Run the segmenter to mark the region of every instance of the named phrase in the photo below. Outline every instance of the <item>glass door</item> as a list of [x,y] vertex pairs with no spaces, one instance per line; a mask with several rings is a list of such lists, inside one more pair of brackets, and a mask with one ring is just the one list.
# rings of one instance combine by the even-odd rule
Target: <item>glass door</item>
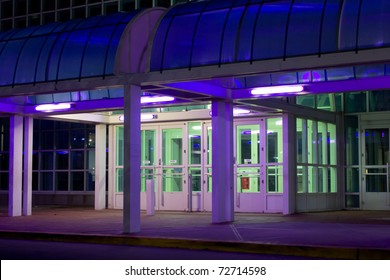
[[363,184],[362,188],[363,192],[362,203],[362,208],[370,210],[390,210],[389,173],[389,165],[390,161],[389,144],[389,128],[371,128],[364,130],[363,146],[364,150],[363,157]]
[[188,200],[187,196],[188,192],[186,173],[187,165],[186,151],[187,142],[183,136],[185,129],[185,125],[178,125],[176,126],[161,126],[160,129],[159,160],[156,172],[158,176],[157,180],[158,184],[157,198],[158,204],[158,209],[163,210],[175,210],[182,211],[188,210]]
[[154,180],[154,188],[156,191],[156,163],[157,165],[156,159],[156,155],[157,145],[156,141],[157,137],[157,129],[154,127],[150,127],[141,129],[141,209],[146,209],[146,196],[147,180]]
[[203,203],[203,211],[212,211],[212,154],[212,128],[211,123],[205,123],[203,127],[203,135],[206,135],[203,139],[203,187],[202,191]]
[[237,124],[235,130],[236,134],[235,141],[236,150],[235,161],[236,161],[235,168],[235,176],[236,180],[235,189],[235,211],[240,212],[264,212],[264,205],[263,201],[264,197],[262,194],[264,191],[264,178],[260,178],[261,174],[264,174],[263,165],[261,164],[260,153],[260,126],[257,122],[252,124]]

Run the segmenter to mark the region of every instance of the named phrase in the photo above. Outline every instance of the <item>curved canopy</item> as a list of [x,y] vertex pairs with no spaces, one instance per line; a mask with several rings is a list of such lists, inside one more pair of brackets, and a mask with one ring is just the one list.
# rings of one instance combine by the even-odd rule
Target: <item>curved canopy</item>
[[120,39],[127,25],[139,11],[129,13],[119,13],[108,16],[100,16],[79,20],[73,20],[61,23],[57,23],[0,33],[0,77],[0,86],[6,86],[64,80],[69,79],[80,79],[88,77],[104,77],[108,75],[113,75],[114,71],[115,58]]
[[190,68],[199,66],[214,65],[272,59],[309,55],[318,55],[337,52],[385,47],[390,45],[390,3],[386,0],[372,1],[368,0],[221,0],[192,2],[175,6],[169,10],[162,20],[156,32],[152,46],[150,61],[150,71],[159,71],[180,68]]

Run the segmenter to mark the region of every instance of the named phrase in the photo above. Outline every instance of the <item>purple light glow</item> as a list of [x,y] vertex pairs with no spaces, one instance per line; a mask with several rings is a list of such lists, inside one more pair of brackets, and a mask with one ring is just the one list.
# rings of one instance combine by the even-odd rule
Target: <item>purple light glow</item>
[[268,96],[273,94],[292,93],[299,93],[304,91],[304,87],[301,85],[287,85],[285,86],[281,86],[263,87],[255,88],[251,90],[251,94],[254,95],[259,95]]
[[141,104],[150,103],[165,102],[174,101],[175,99],[174,97],[168,96],[144,96],[142,97],[141,98]]
[[57,104],[44,104],[36,106],[35,109],[36,111],[49,112],[60,110],[66,110],[71,108],[71,104],[69,103],[59,103]]

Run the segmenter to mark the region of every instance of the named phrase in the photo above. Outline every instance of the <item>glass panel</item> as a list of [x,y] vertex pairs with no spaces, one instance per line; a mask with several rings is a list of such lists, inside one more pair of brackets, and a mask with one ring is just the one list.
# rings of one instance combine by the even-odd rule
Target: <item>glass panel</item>
[[9,169],[9,153],[0,153],[0,170],[3,171],[8,171]]
[[[42,59],[42,55],[39,60],[46,65],[47,65],[48,69],[47,70],[47,79],[45,73],[46,72],[42,72],[43,77],[43,81],[48,80],[53,81],[57,79],[57,73],[60,61],[60,57],[62,53],[63,48],[68,36],[68,35],[67,31],[66,33],[61,33],[57,39],[57,40],[51,50],[50,49],[43,51],[43,55],[47,59]],[[45,49],[47,44],[46,43],[44,48]]]
[[192,191],[195,192],[200,192],[201,190],[201,168],[195,167],[197,168],[192,167],[190,168],[189,169],[189,173],[192,177]]
[[345,109],[345,113],[349,113],[366,112],[367,109],[366,92],[348,92],[350,93],[345,93],[344,98]]
[[380,47],[389,45],[390,41],[390,37],[388,32],[383,32],[383,25],[390,22],[390,6],[388,5],[388,1],[384,0],[374,1],[368,1],[366,0],[361,2],[361,11],[359,20],[359,27],[358,48]]
[[207,168],[207,175],[206,173],[207,179],[207,192],[211,192],[212,190],[212,168]]
[[385,175],[366,175],[366,192],[387,192],[387,186],[388,182],[387,178],[387,174]]
[[95,177],[94,170],[88,170],[86,173],[86,191],[94,191],[95,187]]
[[267,162],[270,163],[276,162],[280,163],[283,162],[283,148],[282,125],[282,118],[271,118],[267,119]]
[[71,151],[71,169],[84,169],[84,151]]
[[[151,169],[142,168],[141,171],[141,192],[146,192],[146,180],[154,180],[154,171],[155,170]],[[122,180],[123,174],[123,169],[119,169],[118,168],[118,172],[121,170],[121,175],[120,173],[121,179]],[[123,191],[122,181],[121,183],[121,191]],[[154,187],[156,191],[156,183],[154,186]]]
[[35,71],[39,53],[45,41],[41,36],[36,38],[31,38],[27,40],[26,44],[21,52],[17,67],[15,79],[15,83],[29,83],[34,82],[35,76]]
[[389,129],[367,129],[365,132],[365,159],[366,157],[365,164],[368,165],[385,165],[390,162],[389,143]]
[[337,149],[336,142],[336,125],[328,123],[327,126],[327,140],[328,148],[327,146],[329,164],[332,165],[336,165],[337,163],[337,156],[336,147]]
[[162,159],[163,165],[182,165],[182,155],[183,151],[182,134],[182,128],[173,128],[169,129],[163,129],[162,132],[163,137],[162,144],[163,144],[162,151]]
[[283,166],[267,166],[267,193],[282,193],[283,191]]
[[360,189],[359,185],[360,183],[360,177],[359,168],[346,168],[345,175],[345,179],[346,183],[345,188],[345,192],[350,193],[354,193],[354,192],[358,193]]
[[105,61],[106,65],[104,74],[109,75],[114,73],[114,67],[117,51],[122,35],[127,24],[120,24],[122,25],[118,25],[116,29],[114,34],[111,37],[111,39],[106,57],[107,57]]
[[390,111],[390,91],[386,90],[382,90],[384,91],[375,91],[369,92],[369,110],[370,112],[381,111]]
[[239,23],[245,9],[245,7],[238,7],[231,10],[227,20],[225,29],[224,30],[224,34],[222,50],[221,57],[221,63],[227,63],[234,62],[236,59],[237,35],[239,31],[240,24]]
[[53,170],[54,165],[53,160],[53,152],[41,152],[40,155],[40,169],[43,170]]
[[329,192],[335,193],[336,191],[337,193],[337,169],[333,167],[329,167],[331,168],[328,168],[328,175],[329,183],[328,181]]
[[0,172],[0,190],[7,191],[9,188],[9,176],[8,172]]
[[317,192],[318,184],[318,167],[308,166],[308,193],[315,193]]
[[[152,166],[155,164],[156,152],[156,131],[154,130],[142,130],[141,133],[141,165],[144,166]],[[123,166],[123,156],[122,154],[121,156],[121,162]],[[122,153],[123,154],[123,150]]]
[[117,126],[116,129],[116,165],[119,166],[123,166],[124,164],[124,127],[122,126]]
[[84,55],[82,69],[82,77],[103,75],[105,72],[105,63],[107,50],[109,46],[110,40],[110,36],[114,31],[115,26],[105,27],[97,28],[93,31],[90,38]]
[[251,60],[252,42],[251,38],[253,37],[254,27],[256,23],[256,17],[258,14],[260,7],[259,5],[251,5],[246,8],[244,16],[241,18],[239,35],[237,43],[238,43],[238,47],[237,60],[240,61],[247,61]]
[[41,172],[40,175],[40,190],[43,191],[53,191],[53,185],[54,187],[53,181],[53,177],[54,177],[52,172]]
[[337,0],[327,0],[324,14],[323,19],[322,30],[321,49],[321,53],[334,52],[338,50],[338,36],[334,36],[339,33],[339,15],[342,3],[341,1]]
[[212,127],[207,127],[207,146],[208,144],[207,151],[207,164],[210,165],[212,164]]
[[307,191],[307,166],[297,166],[297,192],[300,193],[306,193]]
[[317,125],[317,133],[318,153],[318,163],[321,164],[326,164],[328,163],[327,156],[327,128],[326,123],[320,122],[318,122]]
[[56,170],[68,170],[69,164],[69,151],[61,151],[57,150],[56,153]]
[[84,172],[71,172],[71,191],[84,191]]
[[0,57],[2,65],[7,65],[7,67],[0,67],[0,84],[3,85],[12,85],[13,83],[14,73],[18,56],[19,56],[19,52],[20,52],[24,42],[24,40],[15,40],[13,41],[9,41],[6,45],[5,47],[0,54]]
[[318,167],[317,172],[318,172],[317,175],[318,176],[317,179],[318,185],[317,192],[321,193],[325,193],[328,192],[327,183],[328,179],[327,175],[327,168],[322,167]]
[[211,64],[216,64],[219,62],[221,41],[223,33],[223,29],[225,21],[225,19],[228,14],[228,9],[213,11],[203,13],[201,17],[197,27],[197,31],[192,48],[192,60],[191,65],[195,66]]
[[188,135],[189,139],[188,142],[188,146],[189,164],[201,164],[201,128],[202,130],[201,122],[190,122],[188,126],[189,132],[188,130]]
[[95,169],[95,150],[87,150],[86,153],[87,158],[86,163],[86,169],[93,170]]
[[164,168],[163,171],[163,180],[162,184],[163,192],[181,192],[183,191],[183,187],[182,183],[183,175],[182,173],[183,169],[181,168]]
[[150,67],[152,71],[159,71],[162,65],[161,66],[163,59],[164,44],[170,23],[172,19],[171,17],[164,17],[161,21],[159,25],[156,33],[154,38],[152,50],[150,63]]
[[116,192],[123,192],[123,176],[124,176],[123,172],[123,168],[117,168],[116,171]]
[[360,196],[358,195],[346,195],[345,200],[345,207],[348,208],[359,208],[360,206]]
[[279,1],[277,2],[268,2],[263,4],[260,13],[255,30],[253,54],[253,60],[260,59],[283,57],[284,52],[286,28],[290,5],[290,1]]
[[244,167],[246,168],[237,168],[237,192],[246,192],[251,193],[256,192],[260,192],[260,177],[259,168],[250,168]]
[[341,19],[340,24],[339,41],[340,39],[339,46],[339,50],[348,50],[356,48],[356,42],[357,26],[359,6],[360,1],[350,0],[344,0],[342,12],[341,17],[338,17]]
[[[53,46],[58,35],[59,34],[51,34],[53,35],[48,35],[44,41],[44,45],[41,51],[38,62],[37,63],[36,70],[37,68],[36,74],[35,81],[39,82],[46,81],[47,79],[46,74],[46,70],[51,69],[51,71],[57,71],[52,68],[54,67],[51,63],[48,63],[49,59],[50,56],[51,58],[51,49]],[[49,68],[46,67],[48,66]]]
[[192,42],[192,38],[194,33],[199,14],[189,14],[187,15],[177,16],[173,19],[172,24],[166,38],[165,51],[163,55],[163,69],[177,68],[184,67],[188,67],[190,62],[191,47],[190,43],[183,45],[178,46],[177,42]]
[[306,124],[307,124],[306,120],[305,120],[298,118],[296,120],[296,134],[297,154],[297,162],[300,163],[307,163],[307,135]]
[[85,130],[83,129],[73,129],[75,130],[71,130],[71,148],[84,148],[85,144]]
[[61,56],[61,60],[60,62],[58,79],[64,79],[75,78],[79,77],[80,73],[81,63],[84,49],[87,43],[88,37],[92,30],[81,30],[72,32],[67,41],[63,49]]
[[[288,30],[286,52],[287,56],[292,56],[306,54],[313,54],[319,52],[319,39],[320,31],[323,6],[323,1],[303,0],[295,0],[289,19],[289,26]],[[306,39],[302,45],[302,38]]]
[[260,129],[259,125],[255,124],[253,125],[238,125],[236,129],[236,136],[237,142],[236,153],[236,164],[255,164],[259,163],[259,145],[260,141],[259,134]]
[[344,120],[345,132],[345,159],[346,165],[358,165],[359,163],[359,153],[356,151],[359,151],[359,137],[358,118],[355,116],[346,116]]
[[58,191],[68,191],[68,172],[56,172],[55,175],[55,189]]
[[307,120],[307,143],[308,159],[308,163],[310,164],[317,163],[317,147],[315,138],[316,132],[316,124],[315,122],[311,120]]
[[60,130],[55,132],[56,140],[55,142],[57,150],[58,149],[68,149],[69,147],[69,131],[67,130]]

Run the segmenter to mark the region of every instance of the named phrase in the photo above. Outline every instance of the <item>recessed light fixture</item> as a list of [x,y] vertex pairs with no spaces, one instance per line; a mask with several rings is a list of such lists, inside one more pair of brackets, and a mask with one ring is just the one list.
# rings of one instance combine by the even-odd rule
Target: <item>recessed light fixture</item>
[[141,99],[141,104],[150,103],[167,102],[176,100],[175,99],[175,98],[170,96],[142,96]]
[[58,103],[56,104],[42,104],[35,107],[35,109],[36,111],[49,112],[61,110],[66,110],[71,108],[73,106],[69,103]]
[[267,96],[275,94],[292,93],[300,93],[304,91],[304,86],[300,85],[285,85],[283,86],[279,86],[263,87],[255,88],[251,90],[251,94],[256,95],[260,95]]
[[[150,120],[157,119],[157,115],[153,114],[141,114],[140,117],[141,121]],[[124,115],[120,115],[119,117],[119,121],[123,122],[124,120]]]

